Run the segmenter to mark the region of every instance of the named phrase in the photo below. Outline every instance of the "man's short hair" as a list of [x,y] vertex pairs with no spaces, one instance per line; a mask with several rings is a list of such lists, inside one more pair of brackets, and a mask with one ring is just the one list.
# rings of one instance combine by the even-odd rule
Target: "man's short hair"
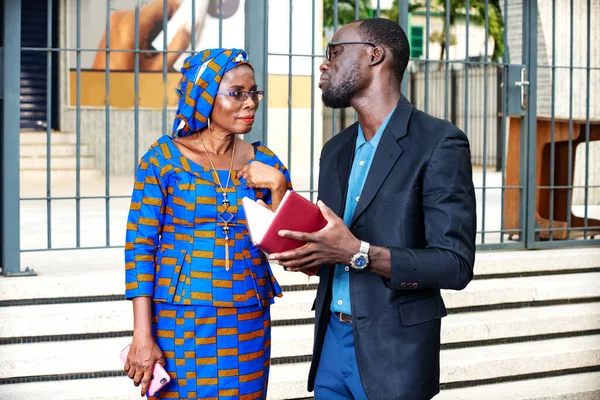
[[370,18],[358,21],[360,24],[358,29],[358,33],[362,40],[371,42],[379,46],[381,45],[386,47],[391,51],[394,73],[400,85],[410,57],[410,46],[406,34],[399,24],[388,19],[382,18]]

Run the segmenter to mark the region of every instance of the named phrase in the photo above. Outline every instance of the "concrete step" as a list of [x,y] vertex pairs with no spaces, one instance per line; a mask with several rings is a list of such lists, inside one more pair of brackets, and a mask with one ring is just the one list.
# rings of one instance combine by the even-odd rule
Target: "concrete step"
[[[28,181],[40,182],[45,181],[47,177],[47,172],[45,167],[42,169],[22,169],[20,172],[20,178],[22,182],[30,182]],[[76,180],[76,171],[74,167],[70,168],[52,168],[50,173],[52,182],[58,181],[71,180]],[[80,171],[80,180],[96,180],[100,178],[102,174],[101,169],[89,168],[82,168]]]
[[[42,398],[46,400],[135,400],[140,398],[139,388],[135,388],[128,377],[113,377],[111,378],[104,378],[25,383],[4,385],[0,393],[0,400],[36,400]],[[306,378],[308,374],[308,364],[304,363],[297,367],[293,365],[285,365],[271,366],[267,400],[280,400],[300,397],[309,397],[313,395],[306,390]]]
[[[600,396],[600,372],[587,373],[544,378],[449,390],[444,390],[432,400],[597,400]],[[0,400],[31,400],[43,398],[49,400],[133,400],[139,398],[139,394],[127,377],[105,378],[4,385],[0,394]],[[273,366],[270,377],[268,399],[273,400],[306,397],[313,395],[305,390],[309,364],[305,363],[299,368],[295,366]],[[299,374],[297,379],[289,380],[289,373]]]
[[[591,367],[600,365],[600,335],[544,340],[535,342],[494,345],[452,350],[442,350],[441,355],[441,383],[451,383],[478,380],[489,380],[538,373],[553,373],[570,369]],[[122,365],[118,357],[118,351],[128,343],[128,338],[117,338],[51,343],[38,343],[23,345],[7,345],[0,347],[0,356],[3,361],[0,368],[0,378],[54,374],[93,372],[119,370]],[[271,380],[274,387],[279,383],[285,386],[287,398],[299,397],[305,394],[306,371],[308,363],[273,365]],[[283,343],[279,348],[273,347],[273,358],[282,356]]]
[[[47,159],[45,155],[41,157],[32,156],[20,157],[20,170],[45,170],[47,166]],[[77,164],[77,159],[73,156],[52,156],[50,159],[51,169],[75,169]],[[80,168],[85,169],[89,169],[94,168],[94,158],[91,156],[80,156]]]
[[[20,157],[46,157],[48,151],[46,144],[20,144]],[[76,156],[77,150],[76,146],[73,144],[52,144],[50,151],[52,157]],[[80,145],[80,154],[85,156],[90,154],[88,145]]]
[[[70,252],[61,251],[22,253],[22,268],[31,267],[39,274],[35,277],[0,279],[0,301],[26,299],[106,295],[119,295],[124,293],[123,270],[123,249],[101,249],[99,250],[82,250],[77,252],[77,258]],[[600,248],[573,248],[571,249],[532,251],[485,252],[477,254],[475,269],[475,275],[495,275],[523,273],[541,273],[545,271],[553,273],[565,270],[574,271],[600,267]],[[506,301],[531,301],[539,298],[535,293],[536,277],[521,278],[521,285],[529,286],[526,290],[528,294],[513,300],[511,297],[517,281],[513,278],[507,279],[474,280],[463,292],[447,292],[458,295],[468,292],[470,297],[483,286],[494,286],[494,291],[507,291]],[[301,287],[310,284],[318,283],[318,276],[309,278],[303,274],[283,271],[281,266],[273,265],[272,270],[281,285],[297,285]],[[560,289],[560,278],[549,276]],[[498,300],[502,300],[501,293],[496,293]],[[598,296],[600,292],[599,287],[593,295]],[[445,293],[446,298],[454,297]]]
[[[46,144],[47,140],[47,133],[42,131],[22,131],[20,134],[20,144]],[[76,144],[76,133],[72,132],[52,131],[50,137],[51,135],[51,144]]]
[[[505,304],[525,303],[544,301],[558,302],[579,299],[583,300],[600,297],[600,273],[593,273],[578,273],[563,275],[521,277],[499,279],[479,280],[473,281],[463,292],[444,291],[443,295],[447,308],[455,308],[477,306],[501,306]],[[24,277],[20,278],[0,279],[0,301],[42,298],[114,295],[120,295],[124,292],[123,271],[111,271],[95,270],[85,274],[85,280],[82,276],[42,275],[34,278]],[[276,300],[276,305],[272,309],[273,319],[284,320],[292,320],[302,318],[310,318],[314,316],[310,310],[316,294],[315,290],[287,291],[282,298]],[[101,314],[103,305],[99,305],[97,313]]]
[[[494,340],[596,330],[600,330],[600,303],[582,303],[550,306],[456,314],[452,314],[442,320],[442,344]],[[109,301],[103,302],[25,306],[0,307],[0,339],[101,333],[131,331],[133,326],[132,307],[130,301]],[[300,337],[309,341],[300,346],[306,353],[297,350],[294,355],[310,354],[312,349],[313,325],[277,326],[273,328],[274,346],[275,338]],[[272,308],[272,317],[276,324],[282,321],[293,322],[294,316],[298,318],[311,318],[315,315],[308,309],[296,310],[294,301],[284,301],[290,293],[286,293]],[[35,325],[31,327],[31,321],[38,321]]]
[[600,372],[585,373],[542,378],[513,382],[509,382],[441,391],[433,400],[479,400],[483,399],[490,400],[593,400],[600,399]]

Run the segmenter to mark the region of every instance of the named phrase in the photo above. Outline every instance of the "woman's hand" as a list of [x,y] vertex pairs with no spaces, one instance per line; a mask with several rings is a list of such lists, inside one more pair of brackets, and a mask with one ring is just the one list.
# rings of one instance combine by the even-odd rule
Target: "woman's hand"
[[287,182],[285,176],[278,169],[258,161],[253,161],[252,163],[248,164],[237,173],[237,178],[242,177],[245,179],[247,187],[256,188],[263,188],[275,191],[283,188],[287,189]]
[[147,392],[149,387],[155,363],[158,363],[165,367],[165,361],[162,352],[156,343],[153,337],[149,336],[143,337],[136,337],[135,333],[127,358],[124,368],[129,378],[133,379],[135,387],[141,385],[141,395],[144,396]]
[[237,178],[242,177],[246,180],[246,185],[251,188],[265,188],[271,191],[271,197],[272,211],[276,211],[288,188],[286,178],[281,171],[273,167],[257,161],[254,161],[238,171]]

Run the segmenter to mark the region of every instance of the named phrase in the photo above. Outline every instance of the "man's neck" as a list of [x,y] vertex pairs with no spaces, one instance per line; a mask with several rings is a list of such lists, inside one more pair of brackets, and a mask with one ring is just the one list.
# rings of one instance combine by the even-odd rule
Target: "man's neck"
[[358,120],[366,140],[369,141],[375,134],[383,122],[389,114],[396,106],[401,96],[399,92],[393,91],[394,92],[382,93],[379,95],[365,96],[355,100],[352,104],[358,115]]

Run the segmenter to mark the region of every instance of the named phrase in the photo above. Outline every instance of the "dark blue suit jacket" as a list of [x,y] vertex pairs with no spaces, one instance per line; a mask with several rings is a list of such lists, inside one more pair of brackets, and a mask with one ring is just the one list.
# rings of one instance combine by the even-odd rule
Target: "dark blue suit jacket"
[[[435,118],[415,109],[405,98],[401,98],[379,143],[350,227],[355,236],[376,246],[388,247],[391,252],[391,280],[367,270],[363,271],[350,270],[350,292],[357,363],[364,388],[370,400],[415,399],[429,399],[439,392],[440,321],[447,314],[439,289],[463,289],[472,279],[475,253],[476,209],[469,145],[466,135],[449,122]],[[342,217],[358,127],[356,123],[329,140],[323,148],[320,161],[319,198]],[[320,279],[315,306],[316,314],[314,352],[307,388],[312,391],[329,318],[333,272],[333,266],[323,266],[319,273]]]

